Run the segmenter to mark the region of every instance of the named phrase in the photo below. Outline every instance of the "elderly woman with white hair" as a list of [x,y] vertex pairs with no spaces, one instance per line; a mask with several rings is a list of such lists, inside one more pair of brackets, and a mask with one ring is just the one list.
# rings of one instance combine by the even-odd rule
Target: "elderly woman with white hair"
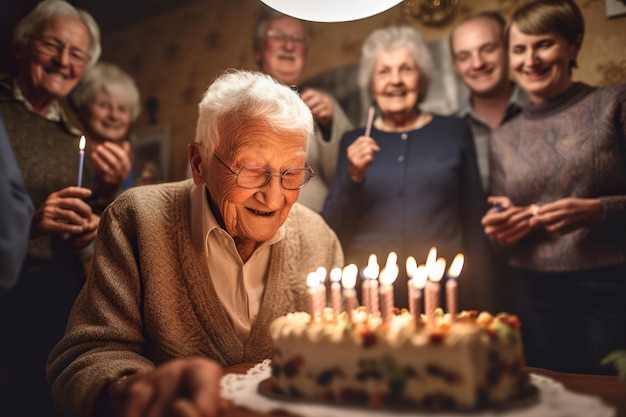
[[[390,251],[395,251],[401,263],[409,256],[424,260],[431,247],[436,246],[440,255],[450,260],[458,253],[465,253],[466,265],[460,284],[460,308],[491,308],[487,285],[481,278],[489,276],[489,245],[481,231],[480,219],[487,203],[480,184],[471,130],[462,119],[431,114],[419,108],[433,74],[432,57],[418,32],[409,27],[391,27],[374,31],[363,44],[359,78],[361,86],[369,93],[378,114],[371,127],[357,129],[345,134],[341,142],[337,172],[322,215],[336,232],[343,246],[347,262],[365,265],[372,252],[384,261]],[[405,277],[400,277],[395,286],[397,306],[406,307],[408,298]]]
[[130,75],[114,64],[101,62],[86,70],[81,80],[70,96],[70,101],[81,120],[87,139],[90,143],[93,150],[91,158],[97,178],[103,186],[108,188],[110,193],[126,190],[132,186],[133,181],[131,172],[132,166],[132,158],[129,134],[131,123],[135,121],[139,115],[141,108],[139,91],[134,80]]
[[272,345],[268,329],[273,319],[288,312],[308,309],[306,275],[321,266],[328,269],[343,266],[343,256],[338,238],[318,214],[297,203],[300,190],[314,176],[306,161],[307,138],[313,133],[312,113],[293,90],[260,73],[231,71],[218,78],[208,89],[199,106],[196,140],[187,147],[194,180],[131,188],[115,200],[103,214],[91,273],[73,308],[65,336],[48,357],[48,374],[59,411],[74,415],[171,415],[181,407],[194,407],[199,415],[214,415],[218,406],[219,364],[224,366],[271,357]]
[[82,187],[78,186],[80,131],[70,124],[59,102],[76,86],[85,69],[97,61],[100,54],[100,38],[98,26],[90,15],[63,0],[44,0],[16,25],[13,36],[13,50],[18,64],[16,73],[0,82],[0,111],[14,155],[35,211],[31,219],[30,235],[27,254],[15,286],[0,298],[0,415],[7,417],[17,415],[52,415],[52,403],[45,376],[45,360],[51,348],[62,337],[70,307],[86,278],[81,254],[89,254],[89,244],[96,236],[99,219],[92,199],[103,196],[94,184],[91,165],[85,164]]

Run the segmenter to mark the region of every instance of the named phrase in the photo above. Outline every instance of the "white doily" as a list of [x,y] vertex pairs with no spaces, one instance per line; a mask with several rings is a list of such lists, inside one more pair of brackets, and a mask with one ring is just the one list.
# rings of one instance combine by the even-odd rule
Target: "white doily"
[[501,411],[489,411],[454,413],[436,412],[437,413],[403,411],[399,412],[343,407],[334,407],[326,405],[298,402],[282,401],[265,397],[257,392],[257,387],[260,382],[270,377],[271,373],[270,360],[266,360],[252,367],[246,374],[226,374],[221,381],[221,396],[234,404],[261,413],[266,413],[282,410],[305,417],[360,417],[366,415],[370,417],[423,417],[427,416],[442,417],[492,417],[496,416],[511,417],[616,417],[614,408],[607,406],[598,398],[568,391],[558,382],[552,379],[535,374],[530,374],[531,382],[539,389],[539,399],[537,403],[523,408]]

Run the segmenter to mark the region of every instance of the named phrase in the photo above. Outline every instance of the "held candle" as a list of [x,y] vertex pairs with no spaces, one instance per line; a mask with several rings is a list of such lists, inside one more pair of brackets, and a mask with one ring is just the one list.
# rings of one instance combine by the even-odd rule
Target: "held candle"
[[79,146],[79,161],[78,172],[77,185],[78,187],[82,187],[83,170],[84,162],[84,156],[85,152],[84,151],[86,144],[86,139],[84,135],[80,137]]

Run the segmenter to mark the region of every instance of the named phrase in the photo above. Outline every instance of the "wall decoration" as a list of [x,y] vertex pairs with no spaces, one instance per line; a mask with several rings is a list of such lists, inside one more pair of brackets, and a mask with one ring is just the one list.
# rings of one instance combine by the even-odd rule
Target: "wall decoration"
[[133,163],[133,173],[134,185],[145,185],[165,182],[169,181],[170,163],[170,126],[160,126],[146,129],[139,132],[134,132],[131,136],[131,143],[134,156]]
[[606,4],[606,11],[607,17],[611,18],[619,16],[623,16],[626,15],[626,0],[605,0]]

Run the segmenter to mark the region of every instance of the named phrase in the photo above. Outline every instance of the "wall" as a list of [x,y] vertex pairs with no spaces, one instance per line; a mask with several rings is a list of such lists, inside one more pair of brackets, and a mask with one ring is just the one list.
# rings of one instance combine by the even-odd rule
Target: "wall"
[[[252,28],[263,6],[258,0],[199,0],[165,15],[149,19],[139,24],[105,35],[103,39],[103,60],[114,62],[135,76],[144,101],[151,96],[159,102],[156,112],[157,125],[168,125],[171,130],[171,149],[170,178],[174,180],[185,178],[187,169],[186,144],[194,138],[197,104],[206,88],[217,75],[228,68],[257,69],[251,54]],[[304,78],[310,78],[333,69],[350,65],[358,61],[362,42],[373,30],[393,24],[408,24],[421,31],[426,41],[433,42],[446,38],[454,20],[443,26],[425,26],[402,11],[405,5],[401,4],[386,12],[364,20],[340,23],[313,23],[313,43],[309,51],[308,62]],[[626,16],[608,19],[605,12],[605,0],[577,0],[585,15],[587,32],[574,77],[592,84],[602,85],[626,81]],[[522,0],[458,0],[457,18],[472,12],[491,9],[499,10],[508,18]],[[135,127],[138,132],[150,127],[146,105]]]

